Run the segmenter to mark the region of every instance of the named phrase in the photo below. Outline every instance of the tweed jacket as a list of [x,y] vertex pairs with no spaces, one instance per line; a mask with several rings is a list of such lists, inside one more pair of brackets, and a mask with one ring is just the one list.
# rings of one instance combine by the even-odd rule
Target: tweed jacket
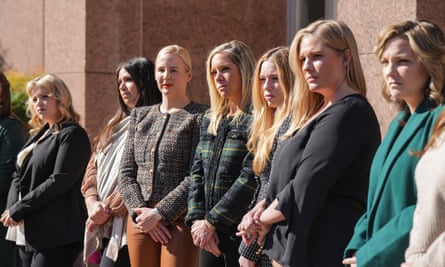
[[[256,177],[259,184],[256,195],[255,204],[266,198],[269,187],[269,179],[271,168],[271,163],[275,152],[278,147],[279,141],[282,135],[288,130],[291,120],[291,116],[288,116],[283,122],[274,139],[269,155],[269,160],[266,164],[262,172]],[[240,255],[251,261],[256,262],[262,267],[272,266],[270,260],[266,255],[262,255],[258,253],[260,247],[257,242],[253,242],[250,246],[246,246],[245,242],[241,242],[239,250]],[[261,255],[261,260],[259,260]]]
[[413,219],[413,226],[410,233],[410,239],[409,246],[405,253],[405,259],[415,267],[432,267],[445,266],[445,170],[442,166],[445,156],[445,136],[443,133],[438,143],[424,154],[417,165],[415,173],[418,199]]
[[414,173],[419,157],[413,156],[411,152],[421,151],[430,137],[432,127],[443,106],[430,110],[424,101],[419,106],[411,115],[406,111],[401,111],[391,123],[382,144],[378,148],[371,167],[367,205],[366,211],[356,224],[353,235],[345,251],[345,256],[356,255],[358,267],[375,267],[398,266],[404,261],[404,254],[409,242],[409,233],[412,227],[413,214],[417,200]]
[[[189,172],[196,146],[199,140],[199,128],[203,114],[208,106],[192,102],[178,112],[171,114],[160,113],[160,104],[146,107],[138,107],[132,111],[130,121],[126,146],[121,159],[118,190],[131,215],[133,208],[148,206],[148,202],[154,202],[162,215],[170,222],[174,222],[186,213],[188,189],[182,182]],[[179,194],[168,194],[174,190]]]
[[[39,138],[48,130],[48,124],[26,142],[25,147],[41,139],[25,160],[22,166],[18,168],[17,175],[12,181],[8,196],[7,207],[12,218],[17,222],[24,221],[25,228],[26,250],[43,250],[62,246],[82,241],[84,236],[84,224],[87,213],[80,190],[83,175],[91,153],[89,138],[84,129],[76,123],[64,123],[58,131],[53,128],[49,129],[49,133],[43,139]],[[21,200],[18,199],[21,193]]]
[[239,119],[234,120],[230,117],[224,117],[219,123],[216,136],[208,133],[208,127],[210,123],[210,115],[208,112],[204,117],[200,132],[200,141],[195,154],[195,158],[190,177],[190,193],[188,205],[188,213],[186,217],[186,224],[191,225],[194,220],[206,218],[221,233],[234,234],[241,218],[247,211],[252,202],[257,185],[252,168],[253,155],[246,148],[252,117],[251,113],[244,113]]

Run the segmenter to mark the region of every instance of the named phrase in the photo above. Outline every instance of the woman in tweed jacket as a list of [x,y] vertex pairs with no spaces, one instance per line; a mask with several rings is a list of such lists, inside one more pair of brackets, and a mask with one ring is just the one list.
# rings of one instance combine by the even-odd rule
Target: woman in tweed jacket
[[231,41],[214,48],[210,53],[207,60],[207,78],[211,103],[210,111],[204,116],[200,134],[200,142],[197,148],[190,178],[191,188],[186,220],[187,224],[192,225],[192,235],[194,244],[200,247],[200,266],[238,266],[239,255],[237,251],[241,240],[235,236],[236,228],[242,216],[248,209],[252,201],[257,184],[252,169],[252,155],[248,153],[246,146],[252,117],[249,111],[251,89],[250,82],[254,67],[254,59],[250,48],[245,44],[239,41]]
[[207,107],[193,102],[186,96],[186,87],[192,76],[191,61],[190,56],[184,48],[176,45],[171,45],[160,49],[155,62],[155,74],[157,82],[162,94],[162,103],[154,106],[136,108],[131,114],[128,136],[120,167],[119,184],[119,191],[130,214],[127,225],[127,237],[131,266],[148,266],[152,267],[163,266],[196,266],[198,259],[198,250],[193,246],[189,229],[183,226],[183,220],[186,210],[186,201],[188,188],[180,184],[189,171],[196,146],[199,140],[199,127],[203,114]]
[[[287,130],[289,123],[290,104],[292,99],[293,75],[289,65],[289,49],[286,47],[276,47],[266,52],[257,63],[253,80],[252,100],[254,119],[252,125],[251,135],[247,144],[248,149],[254,154],[253,169],[260,183],[256,199],[257,205],[243,217],[243,219],[238,228],[242,232],[244,224],[249,224],[256,212],[263,209],[265,199],[269,185],[269,177],[271,166],[271,161],[281,135]],[[253,242],[254,236],[252,233],[247,241],[252,243],[248,246],[242,241],[239,249],[240,257],[239,262],[241,267],[252,267],[256,264],[262,267],[272,266],[270,260],[266,255],[262,255],[257,242]]]

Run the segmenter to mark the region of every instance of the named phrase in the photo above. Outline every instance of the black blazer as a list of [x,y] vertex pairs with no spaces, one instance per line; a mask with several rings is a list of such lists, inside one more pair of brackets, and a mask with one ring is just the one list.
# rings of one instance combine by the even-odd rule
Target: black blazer
[[353,233],[354,225],[365,209],[368,185],[369,170],[373,156],[381,139],[378,121],[372,107],[362,95],[350,95],[333,104],[293,136],[279,145],[272,162],[269,193],[266,200],[270,202],[277,197],[279,201],[277,208],[283,213],[286,220],[272,227],[265,244],[265,253],[284,266],[315,267],[342,267],[343,251]]
[[[86,211],[80,191],[81,182],[91,151],[89,140],[85,130],[76,123],[65,123],[57,134],[52,128],[49,134],[40,141],[18,170],[9,190],[7,206],[11,216],[16,221],[24,220],[25,226],[25,236],[28,249],[39,250],[61,246],[82,241],[84,233],[84,224],[86,217]],[[27,141],[25,147],[39,139],[49,127],[47,125]],[[19,201],[19,192],[23,198]]]

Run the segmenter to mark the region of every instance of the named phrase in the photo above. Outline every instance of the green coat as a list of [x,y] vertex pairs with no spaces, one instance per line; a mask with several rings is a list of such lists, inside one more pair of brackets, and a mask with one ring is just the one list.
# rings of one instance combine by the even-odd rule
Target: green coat
[[415,166],[420,158],[409,153],[421,151],[431,135],[432,127],[443,106],[430,111],[423,102],[410,117],[406,111],[401,111],[391,123],[384,139],[376,153],[371,167],[368,197],[367,210],[357,223],[354,230],[354,234],[345,251],[345,256],[348,257],[356,253],[358,267],[399,267],[404,260],[404,254],[409,242],[409,233],[412,226],[413,214],[417,200],[416,186],[414,179]]

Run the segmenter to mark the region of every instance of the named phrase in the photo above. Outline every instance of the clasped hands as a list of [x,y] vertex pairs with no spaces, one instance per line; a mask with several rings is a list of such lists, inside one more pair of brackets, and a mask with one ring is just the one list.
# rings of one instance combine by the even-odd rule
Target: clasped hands
[[262,247],[265,237],[269,231],[271,226],[267,224],[262,222],[261,217],[264,210],[264,203],[260,201],[254,208],[244,215],[240,223],[237,227],[238,231],[236,235],[241,237],[244,243],[249,247],[256,239],[259,246]]
[[192,225],[191,229],[191,233],[194,245],[199,247],[218,257],[222,254],[218,247],[219,243],[219,239],[214,226],[205,219],[201,220],[195,220]]
[[162,219],[162,216],[152,208],[143,207],[141,208],[134,208],[133,211],[136,215],[136,217],[133,222],[138,230],[144,233],[148,233],[155,243],[160,243],[166,245],[172,237],[172,235],[166,224]]

